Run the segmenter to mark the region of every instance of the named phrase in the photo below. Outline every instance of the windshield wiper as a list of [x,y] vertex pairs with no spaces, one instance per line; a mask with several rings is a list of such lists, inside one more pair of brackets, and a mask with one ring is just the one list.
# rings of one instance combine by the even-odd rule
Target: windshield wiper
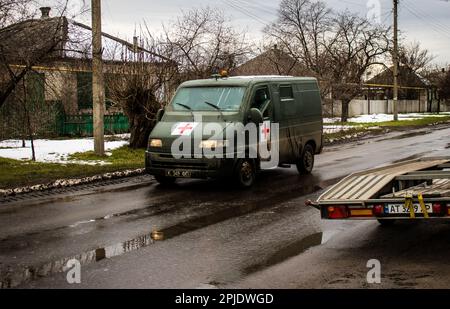
[[184,108],[189,110],[192,116],[193,121],[195,121],[195,117],[191,107],[187,105],[180,103],[174,103],[177,105],[184,107]]
[[206,101],[204,101],[204,103],[212,107],[217,110],[218,110],[221,115],[222,120],[225,121],[224,115],[223,114],[221,108],[220,108],[216,105]]

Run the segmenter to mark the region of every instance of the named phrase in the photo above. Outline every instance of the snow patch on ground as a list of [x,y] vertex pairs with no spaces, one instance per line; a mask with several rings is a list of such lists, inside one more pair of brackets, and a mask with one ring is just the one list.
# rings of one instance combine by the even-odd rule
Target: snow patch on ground
[[[84,152],[94,150],[94,143],[93,138],[84,138],[80,139],[55,140],[39,139],[34,141],[36,157],[36,161],[40,162],[63,163],[96,164],[107,164],[105,161],[99,161],[91,162],[67,160],[69,155],[79,152]],[[31,160],[31,142],[26,139],[25,148],[22,147],[22,140],[6,140],[4,141],[0,141],[0,157],[9,158],[19,160]],[[128,142],[124,140],[120,140],[118,141],[109,141],[105,142],[105,150],[109,152],[110,151],[128,144]],[[118,138],[125,137],[126,136],[122,136]]]
[[326,134],[339,133],[337,132],[347,131],[353,128],[355,128],[354,126],[338,125],[324,125],[323,128],[324,133]]

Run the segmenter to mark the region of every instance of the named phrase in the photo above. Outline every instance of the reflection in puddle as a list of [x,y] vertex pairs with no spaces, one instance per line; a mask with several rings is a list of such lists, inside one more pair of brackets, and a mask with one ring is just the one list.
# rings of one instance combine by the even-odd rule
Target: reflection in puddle
[[[121,255],[148,246],[158,240],[167,240],[174,237],[236,217],[264,209],[291,199],[293,193],[296,197],[316,192],[336,181],[328,180],[315,185],[316,181],[306,183],[300,187],[295,188],[290,194],[276,194],[266,199],[264,204],[257,200],[244,202],[213,213],[188,219],[175,225],[164,228],[159,228],[148,234],[142,235],[130,240],[109,246],[102,247],[87,251],[77,255],[63,258],[40,265],[28,265],[8,266],[0,268],[0,288],[4,288],[15,287],[28,281],[67,271],[66,266],[67,262],[72,259],[77,259],[81,265],[84,265]],[[253,266],[246,271],[251,272],[265,266],[275,264],[292,256],[294,256],[311,247],[320,244],[322,239],[322,234],[318,233],[305,238],[298,242],[292,244],[275,254],[262,264]],[[78,223],[79,226],[99,220],[97,219]],[[115,216],[108,216],[100,219],[108,219]]]
[[121,243],[92,250],[71,257],[67,257],[37,266],[31,266],[17,267],[16,269],[10,268],[9,269],[0,271],[0,288],[8,288],[15,287],[25,282],[58,273],[67,271],[68,270],[66,266],[67,262],[72,259],[77,259],[81,265],[85,265],[102,260],[106,258],[110,258],[121,255],[125,253],[130,252],[149,245],[153,243],[150,233]]

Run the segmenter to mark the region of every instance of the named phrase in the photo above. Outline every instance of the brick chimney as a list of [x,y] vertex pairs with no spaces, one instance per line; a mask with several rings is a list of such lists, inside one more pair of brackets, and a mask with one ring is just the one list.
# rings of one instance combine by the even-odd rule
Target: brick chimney
[[45,19],[50,17],[49,15],[51,8],[49,7],[40,7],[41,15],[41,19]]

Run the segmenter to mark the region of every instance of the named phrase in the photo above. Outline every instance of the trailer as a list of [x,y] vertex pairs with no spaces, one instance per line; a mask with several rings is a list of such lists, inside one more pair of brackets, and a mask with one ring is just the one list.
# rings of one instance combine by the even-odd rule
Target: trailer
[[307,205],[314,206],[320,210],[322,219],[358,220],[377,220],[384,225],[388,225],[398,220],[423,220],[450,219],[450,157],[433,157],[405,161],[382,167],[351,174],[343,179],[320,196],[316,202],[307,202]]

